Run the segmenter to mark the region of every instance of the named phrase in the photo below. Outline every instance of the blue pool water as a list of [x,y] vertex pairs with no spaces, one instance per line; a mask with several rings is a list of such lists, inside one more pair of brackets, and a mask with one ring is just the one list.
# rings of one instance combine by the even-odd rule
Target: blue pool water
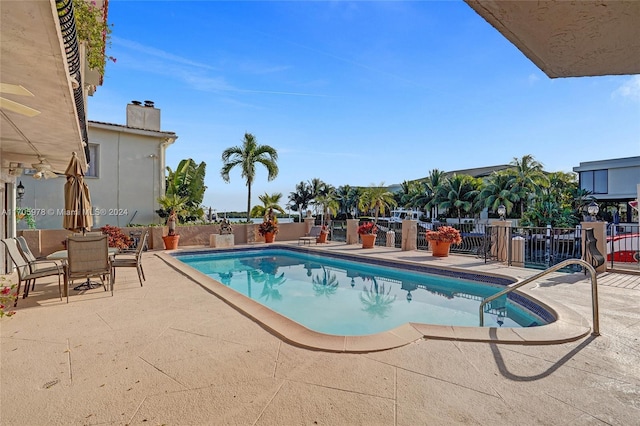
[[[481,279],[486,282],[479,282],[464,278],[424,273],[411,270],[401,269],[283,249],[254,249],[196,254],[176,254],[177,259],[227,286],[314,331],[337,335],[366,335],[386,331],[409,322],[460,326],[479,326],[479,305],[481,300],[502,290],[507,283],[504,279],[469,274],[468,278]],[[495,301],[483,318],[486,327],[525,327],[541,325],[553,320],[550,315],[532,302],[516,295]],[[520,302],[532,307],[533,312],[523,307]]]

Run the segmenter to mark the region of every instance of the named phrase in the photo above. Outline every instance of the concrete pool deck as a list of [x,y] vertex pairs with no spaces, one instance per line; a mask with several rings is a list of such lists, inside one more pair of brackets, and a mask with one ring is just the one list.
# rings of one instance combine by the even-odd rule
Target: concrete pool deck
[[[325,352],[297,347],[276,336],[214,295],[163,260],[164,252],[146,252],[143,263],[147,279],[141,288],[134,268],[119,269],[113,297],[100,288],[84,292],[72,292],[69,305],[59,300],[56,279],[43,279],[27,299],[20,299],[16,317],[0,319],[0,425],[136,424],[201,425],[233,424],[260,425],[327,424],[331,425],[502,424],[639,424],[640,412],[640,276],[606,273],[598,275],[601,336],[587,335],[574,341],[551,345],[521,345],[422,338],[394,349],[359,354]],[[477,270],[521,279],[537,272],[462,256],[435,258],[422,251],[403,252],[389,247],[364,250],[355,245],[329,244],[318,248]],[[591,294],[589,278],[579,274],[552,274],[531,289],[535,296],[561,304],[591,324]]]

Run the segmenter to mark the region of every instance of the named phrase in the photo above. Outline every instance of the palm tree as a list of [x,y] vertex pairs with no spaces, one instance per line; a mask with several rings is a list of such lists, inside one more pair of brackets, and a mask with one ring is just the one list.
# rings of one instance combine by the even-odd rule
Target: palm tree
[[473,200],[479,192],[471,185],[471,177],[466,175],[455,175],[449,179],[443,187],[444,200],[440,203],[439,207],[449,210],[455,210],[460,224],[461,222],[462,212],[470,212],[473,207]]
[[520,204],[520,215],[524,215],[525,206],[525,202],[528,198],[529,194],[536,194],[539,190],[540,186],[545,182],[546,178],[543,172],[543,165],[534,159],[532,155],[528,154],[519,159],[515,157],[510,164],[513,168],[508,170],[512,178],[512,191],[518,195]]
[[322,224],[325,225],[325,217],[330,218],[330,215],[336,215],[339,205],[335,194],[335,190],[330,191],[330,192],[316,196],[315,201],[316,204],[322,207]]
[[358,206],[360,210],[367,211],[374,210],[375,218],[376,224],[380,214],[385,214],[386,210],[397,206],[397,202],[395,201],[394,194],[389,191],[382,182],[379,186],[371,186],[365,189],[360,196]]
[[270,195],[266,193],[258,197],[263,204],[262,206],[258,205],[254,206],[251,211],[251,217],[261,217],[265,216],[270,209],[277,211],[284,215],[285,211],[279,204],[282,197],[282,193],[274,193]]
[[425,197],[426,202],[424,206],[425,211],[429,212],[430,217],[437,218],[438,213],[438,207],[441,202],[444,201],[443,188],[448,180],[446,173],[438,169],[432,169],[424,183]]
[[357,188],[352,187],[348,185],[344,185],[337,188],[336,192],[336,196],[339,204],[339,209],[340,213],[345,213],[345,215],[351,214],[352,215],[354,214],[357,207],[357,202],[358,198],[357,194]]
[[236,146],[225,149],[222,154],[223,166],[221,170],[221,175],[224,181],[228,183],[230,179],[229,173],[235,166],[241,166],[241,176],[245,179],[248,190],[247,207],[247,221],[250,221],[251,203],[251,188],[256,175],[255,164],[259,163],[266,167],[268,174],[268,180],[271,181],[277,177],[279,171],[277,164],[278,155],[276,150],[270,146],[266,145],[259,145],[255,137],[249,133],[245,133],[242,146]]
[[505,172],[493,172],[487,180],[479,195],[479,199],[482,204],[490,210],[496,212],[500,205],[504,205],[506,209],[507,215],[513,210],[515,203],[519,201],[519,195],[516,193],[511,191],[511,176]]
[[309,184],[302,181],[296,185],[295,191],[290,193],[289,198],[290,205],[292,210],[299,213],[300,220],[302,220],[302,211],[306,210],[309,204],[313,198],[311,189]]

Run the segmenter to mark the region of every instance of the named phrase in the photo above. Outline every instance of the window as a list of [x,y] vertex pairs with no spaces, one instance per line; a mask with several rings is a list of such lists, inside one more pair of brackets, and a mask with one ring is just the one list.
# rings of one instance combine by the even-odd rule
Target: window
[[95,178],[99,177],[99,144],[90,144],[88,145],[90,157],[90,163],[88,164],[88,168],[86,172],[85,176],[90,177],[95,177]]
[[580,172],[580,185],[581,189],[587,190],[594,194],[608,194],[608,170],[596,170],[594,171],[590,171]]

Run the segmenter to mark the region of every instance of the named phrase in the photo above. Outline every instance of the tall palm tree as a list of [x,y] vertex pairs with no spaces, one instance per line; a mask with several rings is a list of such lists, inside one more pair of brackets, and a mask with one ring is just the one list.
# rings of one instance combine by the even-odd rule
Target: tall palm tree
[[315,197],[315,201],[317,205],[322,207],[322,224],[325,225],[325,218],[330,218],[330,215],[336,215],[339,205],[335,194],[335,190],[327,192],[326,194],[322,193]]
[[266,193],[258,197],[263,204],[254,206],[251,211],[251,217],[263,217],[270,209],[278,212],[284,215],[285,211],[279,204],[282,197],[282,193],[274,193],[270,195]]
[[392,192],[391,194],[382,182],[379,186],[372,186],[365,188],[360,197],[358,205],[360,210],[367,211],[374,210],[376,224],[380,214],[384,215],[387,209],[390,209],[397,206],[397,203]]
[[470,212],[473,207],[473,202],[478,192],[471,184],[471,177],[466,175],[453,175],[443,187],[443,191],[446,191],[445,200],[440,203],[439,207],[449,210],[455,210],[460,224],[461,222],[462,212]]
[[353,215],[357,206],[357,188],[352,187],[348,185],[344,185],[337,188],[336,193],[336,197],[338,201],[339,205],[339,212],[346,215],[351,214]]
[[512,211],[514,206],[519,200],[519,195],[516,193],[511,191],[511,176],[505,172],[493,172],[487,180],[480,192],[479,197],[480,202],[491,211],[497,212],[497,210],[500,205],[504,205],[506,209],[507,215]]
[[426,202],[424,206],[425,211],[429,212],[431,218],[436,218],[439,212],[438,207],[441,202],[445,200],[443,188],[448,180],[446,173],[438,169],[432,169],[424,183],[425,197]]
[[546,178],[543,172],[543,165],[534,159],[533,155],[527,154],[520,159],[514,158],[510,164],[513,168],[509,169],[512,179],[512,191],[518,194],[520,205],[520,212],[521,218],[524,213],[526,200],[527,202],[529,195],[538,193],[541,185],[545,182]]
[[268,180],[271,181],[277,177],[279,171],[277,164],[278,155],[276,150],[270,146],[266,145],[259,145],[255,137],[249,133],[245,133],[242,146],[236,146],[225,149],[222,154],[223,166],[221,170],[221,175],[224,181],[228,183],[230,180],[229,172],[236,166],[240,166],[241,170],[241,176],[245,179],[248,190],[247,207],[247,221],[250,221],[251,203],[251,188],[256,175],[256,163],[262,164],[268,170]]
[[302,181],[295,186],[296,191],[289,193],[289,202],[293,211],[298,211],[300,220],[302,220],[302,211],[307,209],[309,204],[313,199],[312,192],[309,184]]

